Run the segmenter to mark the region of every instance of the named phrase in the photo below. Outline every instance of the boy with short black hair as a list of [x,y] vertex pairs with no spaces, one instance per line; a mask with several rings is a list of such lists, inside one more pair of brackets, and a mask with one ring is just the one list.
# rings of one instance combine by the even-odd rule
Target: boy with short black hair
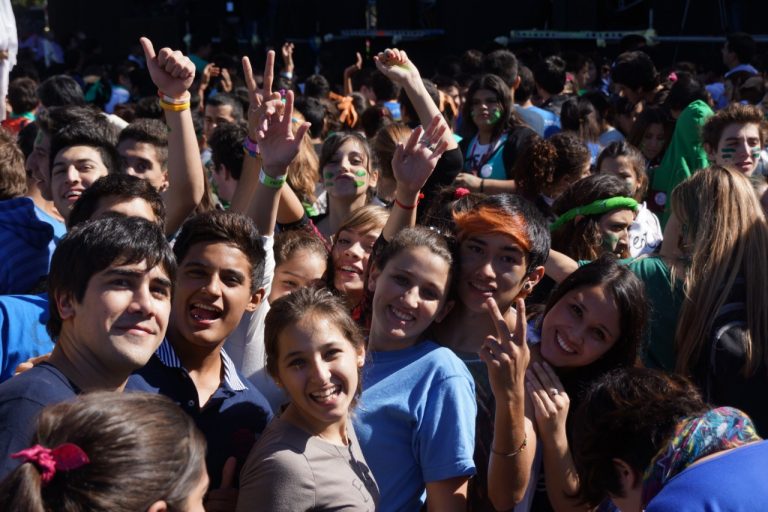
[[164,337],[170,312],[172,285],[176,269],[175,259],[161,229],[155,224],[144,219],[115,216],[83,224],[64,237],[54,253],[48,283],[50,297],[48,330],[57,343],[47,361],[0,385],[0,479],[19,463],[8,455],[27,447],[36,415],[47,405],[68,400],[83,392],[98,390],[122,391],[130,374],[145,365]]
[[3,128],[14,134],[18,134],[22,128],[35,120],[35,110],[38,104],[38,99],[36,94],[37,84],[32,78],[22,77],[13,80],[10,84],[8,90],[8,102],[10,103],[12,111],[2,123]]
[[217,194],[220,199],[228,204],[231,202],[240,179],[244,157],[243,144],[247,135],[246,127],[238,123],[219,125],[214,131],[209,143],[212,153],[213,170],[212,177],[217,189]]
[[117,150],[120,156],[120,168],[122,172],[145,179],[161,193],[169,187],[168,174],[168,127],[160,121],[152,119],[137,119],[120,132],[117,145]]
[[129,389],[161,393],[171,398],[193,417],[208,441],[207,463],[213,489],[219,486],[226,461],[235,456],[240,468],[251,447],[272,416],[271,407],[263,395],[239,372],[223,348],[224,342],[239,324],[244,313],[257,311],[266,293],[262,287],[266,255],[254,223],[245,216],[229,212],[213,211],[193,217],[185,223],[174,245],[179,268],[167,337],[149,363],[130,378]]

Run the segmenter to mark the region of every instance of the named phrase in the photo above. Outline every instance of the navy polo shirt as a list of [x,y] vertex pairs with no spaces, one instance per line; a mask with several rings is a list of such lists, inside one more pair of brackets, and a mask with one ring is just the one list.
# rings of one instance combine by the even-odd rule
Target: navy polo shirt
[[70,400],[76,397],[80,392],[76,385],[50,363],[44,362],[0,384],[0,481],[21,463],[18,459],[11,459],[10,455],[31,446],[31,441],[35,428],[35,423],[38,415],[45,406]]
[[146,366],[129,377],[126,390],[158,393],[168,397],[181,406],[192,418],[205,437],[208,445],[206,460],[212,490],[219,487],[223,465],[230,456],[237,457],[237,475],[240,471],[253,445],[272,417],[271,407],[265,397],[252,386],[246,385],[247,380],[237,370],[223,349],[221,353],[224,376],[218,388],[206,403],[200,406],[196,387],[170,343],[166,338]]

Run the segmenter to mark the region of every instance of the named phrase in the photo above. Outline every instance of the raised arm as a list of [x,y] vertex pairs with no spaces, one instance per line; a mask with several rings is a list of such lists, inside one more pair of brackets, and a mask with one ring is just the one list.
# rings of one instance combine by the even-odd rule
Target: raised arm
[[[416,112],[422,126],[428,126],[436,116],[442,116],[438,107],[428,93],[417,68],[408,58],[404,51],[396,49],[388,49],[374,57],[377,68],[392,81],[403,87]],[[446,145],[446,150],[451,150],[457,147],[457,143],[446,123],[447,130],[443,133],[442,138]]]
[[[300,142],[309,127],[309,123],[303,123],[298,129],[295,135],[292,130],[292,123],[294,95],[292,91],[287,91],[284,104],[278,94],[270,93],[272,72],[268,81],[265,72],[264,97],[269,99],[265,101],[256,109],[249,109],[249,132],[253,131],[261,152],[262,163],[252,205],[256,208],[254,219],[260,232],[265,235],[272,236],[277,218],[280,195],[288,191],[284,185],[288,166],[298,153]],[[270,52],[267,63],[274,62],[274,53]],[[255,84],[249,83],[249,91],[255,90]]]
[[545,264],[545,274],[558,283],[562,282],[569,275],[578,269],[578,262],[577,262],[568,256],[555,250],[551,250]]
[[526,339],[527,331],[524,300],[520,299],[516,302],[517,316],[514,336],[510,331],[495,301],[491,298],[485,303],[498,331],[496,338],[489,336],[485,341],[479,355],[486,364],[496,406],[494,425],[494,433],[488,470],[488,494],[491,501],[498,510],[509,510],[522,500],[527,489],[536,448],[536,434],[529,414],[530,406],[526,403],[525,382],[525,373],[530,360],[530,352]]
[[161,96],[161,105],[165,112],[165,120],[169,128],[168,141],[168,169],[170,186],[163,194],[166,210],[166,234],[173,234],[200,202],[203,198],[205,177],[192,119],[189,103],[190,97],[188,90],[194,79],[195,68],[193,63],[179,51],[173,51],[169,48],[163,48],[156,54],[151,41],[143,36],[140,41],[144,50],[149,73]]
[[392,159],[393,174],[397,183],[396,187],[394,204],[389,217],[382,231],[384,239],[389,240],[397,234],[401,229],[415,225],[420,191],[433,171],[440,157],[446,149],[446,144],[443,138],[444,133],[448,128],[439,113],[424,131],[420,126],[412,132],[405,145],[399,144]]
[[345,68],[343,75],[344,95],[349,97],[354,91],[352,83],[352,76],[361,70],[363,65],[363,60],[361,55],[358,51],[356,54],[356,59],[355,63]]

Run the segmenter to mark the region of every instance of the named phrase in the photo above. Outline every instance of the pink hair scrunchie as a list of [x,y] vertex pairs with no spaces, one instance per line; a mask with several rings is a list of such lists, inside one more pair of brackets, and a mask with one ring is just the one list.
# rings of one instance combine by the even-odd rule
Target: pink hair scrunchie
[[77,469],[89,463],[90,461],[87,455],[81,448],[74,444],[70,443],[66,443],[52,449],[38,445],[20,451],[11,455],[11,458],[18,459],[22,459],[22,463],[30,462],[37,466],[40,471],[43,485],[47,485],[53,478],[57,471],[68,471]]

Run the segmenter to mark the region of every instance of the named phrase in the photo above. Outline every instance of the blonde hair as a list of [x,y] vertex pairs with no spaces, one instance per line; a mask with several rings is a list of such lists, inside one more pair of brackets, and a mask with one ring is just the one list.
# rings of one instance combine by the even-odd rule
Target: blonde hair
[[[319,159],[312,143],[308,131],[302,139],[297,156],[292,160],[287,169],[287,182],[290,187],[297,195],[302,202],[311,204],[316,201],[315,191],[316,187],[320,180],[319,165]],[[299,122],[292,122],[292,130],[295,136],[297,130],[301,123]]]
[[405,144],[413,130],[403,124],[395,123],[387,126],[378,131],[371,143],[371,148],[379,165],[379,169],[381,177],[394,179],[393,171],[391,163],[398,144],[401,143]]
[[685,273],[684,280],[685,297],[681,310],[676,331],[677,371],[686,375],[700,358],[703,347],[709,339],[715,316],[725,303],[738,276],[745,279],[747,328],[744,344],[745,360],[741,371],[747,376],[753,374],[759,365],[768,365],[768,351],[764,345],[768,340],[768,272],[764,264],[768,259],[768,227],[762,210],[748,179],[736,170],[719,166],[711,166],[697,172],[678,186],[672,193],[672,211],[680,221],[685,239],[690,246],[691,262]]

